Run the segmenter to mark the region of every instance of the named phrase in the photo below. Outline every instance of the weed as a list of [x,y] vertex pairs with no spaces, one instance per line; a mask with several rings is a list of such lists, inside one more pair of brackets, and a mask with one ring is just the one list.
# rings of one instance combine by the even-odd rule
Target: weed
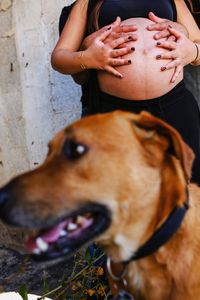
[[[96,247],[94,247],[92,253],[88,247],[84,254],[81,252],[77,252],[74,256],[74,265],[70,277],[65,275],[63,277],[60,285],[53,289],[48,286],[46,272],[44,272],[43,279],[43,285],[44,295],[37,300],[41,300],[48,296],[49,297],[55,300],[83,300],[108,299],[109,290],[104,270],[104,266],[105,256],[103,252]],[[27,291],[23,285],[20,289],[23,300],[27,300],[25,297]]]

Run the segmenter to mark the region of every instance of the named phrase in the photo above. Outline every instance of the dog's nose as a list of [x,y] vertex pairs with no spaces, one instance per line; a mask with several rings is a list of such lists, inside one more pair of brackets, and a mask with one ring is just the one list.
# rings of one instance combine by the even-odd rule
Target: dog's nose
[[9,195],[8,191],[4,188],[0,189],[0,208],[7,203],[9,199]]
[[0,219],[6,223],[11,223],[12,219],[12,217],[9,217],[12,215],[13,207],[13,196],[11,190],[11,184],[7,184],[7,185],[0,189]]

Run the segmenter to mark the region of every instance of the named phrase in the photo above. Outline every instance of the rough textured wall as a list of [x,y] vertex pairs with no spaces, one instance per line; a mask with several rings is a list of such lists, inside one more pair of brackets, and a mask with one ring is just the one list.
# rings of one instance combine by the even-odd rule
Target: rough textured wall
[[0,109],[0,185],[19,172],[32,168],[38,164],[45,156],[47,142],[57,130],[76,119],[80,117],[80,89],[73,82],[70,77],[59,74],[52,70],[50,63],[50,54],[58,37],[58,18],[62,7],[72,2],[64,0],[55,1],[37,0],[0,0]]

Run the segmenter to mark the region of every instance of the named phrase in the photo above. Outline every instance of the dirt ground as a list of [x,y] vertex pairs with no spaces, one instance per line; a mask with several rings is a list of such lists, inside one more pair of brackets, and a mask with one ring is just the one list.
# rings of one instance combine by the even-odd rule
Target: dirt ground
[[11,291],[15,291],[17,292],[22,285],[26,285],[28,292],[40,295],[44,293],[44,278],[50,288],[52,289],[58,286],[61,282],[64,275],[69,274],[73,266],[73,261],[64,262],[51,266],[46,266],[36,262],[32,261],[26,256],[21,255],[14,251],[2,247],[0,250],[0,272],[1,276],[0,281],[0,292]]
[[60,285],[64,275],[66,276],[70,275],[73,268],[74,261],[72,257],[69,261],[63,261],[59,263],[52,265],[46,265],[32,260],[26,255],[20,254],[20,252],[23,248],[23,244],[25,236],[24,233],[18,230],[9,229],[0,223],[0,292],[11,291],[15,291],[17,292],[22,285],[26,285],[29,293],[34,293],[39,295],[43,294],[44,290],[44,278],[51,290],[52,289]]

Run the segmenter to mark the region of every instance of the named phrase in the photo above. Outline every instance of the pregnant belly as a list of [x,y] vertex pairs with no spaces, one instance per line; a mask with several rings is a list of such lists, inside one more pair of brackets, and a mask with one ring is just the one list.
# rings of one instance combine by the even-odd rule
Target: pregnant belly
[[118,78],[113,75],[103,71],[98,71],[98,79],[101,91],[119,97],[130,100],[142,100],[155,98],[163,95],[173,89],[176,84],[182,80],[183,76],[183,70],[179,75],[175,83],[170,82],[175,69],[161,71],[161,67],[166,65],[166,63],[170,60],[156,59],[156,56],[168,50],[160,48],[156,46],[157,41],[153,37],[155,33],[146,29],[148,25],[152,23],[150,20],[143,18],[133,18],[121,22],[124,24],[135,24],[138,28],[137,32],[138,40],[136,41],[129,42],[129,45],[135,47],[135,51],[123,57],[131,59],[132,63],[129,65],[122,66],[115,68],[123,75],[122,79]]

